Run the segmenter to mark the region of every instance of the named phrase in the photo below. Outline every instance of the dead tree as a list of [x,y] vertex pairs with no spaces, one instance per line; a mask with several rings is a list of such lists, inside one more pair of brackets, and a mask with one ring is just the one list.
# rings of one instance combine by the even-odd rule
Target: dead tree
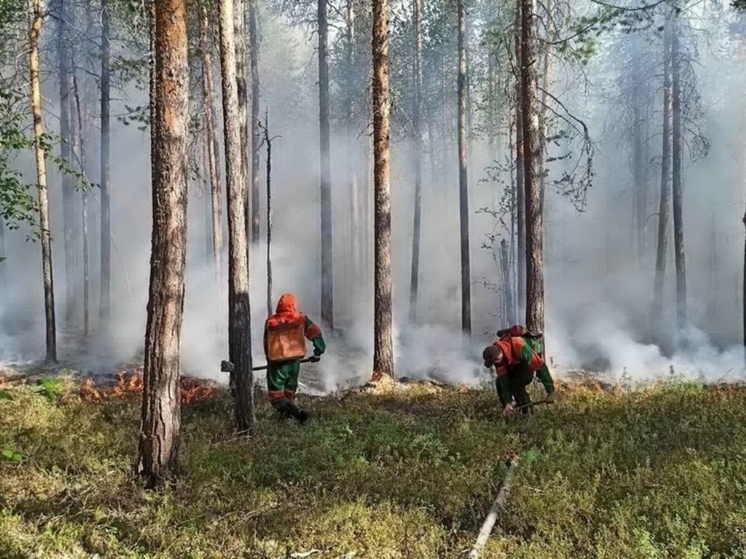
[[327,0],[318,0],[318,54],[319,76],[319,115],[320,137],[320,193],[321,215],[321,315],[322,321],[332,328],[334,312],[333,305],[333,256],[331,178],[330,133],[330,101],[329,88]]
[[389,39],[388,0],[373,0],[372,45],[373,68],[372,87],[374,167],[374,230],[375,236],[374,337],[373,379],[378,379],[384,376],[394,377],[391,256],[390,152],[389,144],[390,132],[389,79]]
[[414,22],[415,44],[414,69],[414,93],[413,122],[415,145],[414,165],[415,169],[415,192],[411,271],[409,311],[409,321],[414,324],[417,320],[417,303],[419,280],[419,271],[422,203],[422,128],[421,123],[423,78],[422,71],[422,0],[414,0]]
[[215,270],[215,275],[218,282],[222,279],[221,268],[221,258],[223,242],[221,195],[221,181],[219,163],[219,149],[218,136],[216,128],[216,117],[212,52],[212,44],[209,40],[208,35],[209,24],[206,2],[201,0],[200,5],[200,48],[202,56],[202,88],[206,106],[204,115],[207,140],[206,145],[208,163],[210,187],[212,242],[212,252]]
[[259,148],[261,140],[259,126],[259,111],[260,89],[258,63],[258,37],[256,7],[257,0],[249,0],[249,34],[250,44],[249,48],[252,104],[251,117],[252,149],[251,184],[252,235],[250,240],[255,244],[259,242],[260,220],[260,213],[259,200],[260,196],[259,175]]
[[658,219],[658,233],[656,267],[652,313],[652,327],[655,333],[658,329],[663,310],[664,282],[668,249],[668,237],[670,224],[671,202],[671,160],[672,138],[671,132],[672,124],[672,97],[671,64],[671,39],[670,26],[666,25],[664,36],[664,53],[663,122],[661,173],[661,186]]
[[223,103],[228,216],[229,282],[229,358],[234,367],[231,377],[231,386],[235,401],[235,422],[239,432],[252,432],[256,422],[253,396],[253,379],[251,345],[247,219],[246,207],[248,195],[246,183],[243,179],[241,151],[242,147],[241,130],[243,123],[239,118],[238,93],[236,74],[236,51],[234,41],[234,12],[233,0],[220,0],[220,49]]
[[467,334],[471,334],[471,286],[470,263],[469,221],[467,143],[466,131],[467,121],[467,71],[466,48],[466,0],[458,0],[458,49],[459,53],[458,90],[458,137],[459,171],[460,233],[461,257],[461,285],[462,307],[462,330]]
[[148,311],[145,341],[144,381],[138,461],[136,471],[145,480],[147,487],[153,487],[177,474],[180,437],[180,401],[179,366],[184,297],[187,230],[187,158],[189,69],[188,64],[186,0],[154,0],[155,22],[150,28],[155,37],[155,90],[151,92],[155,109],[151,134],[152,152],[157,156],[152,162],[153,221]]
[[267,315],[271,316],[273,312],[272,300],[273,282],[271,253],[272,231],[272,197],[271,182],[272,160],[272,139],[269,134],[268,109],[265,114],[265,122],[263,126],[264,140],[266,147],[266,199],[267,203],[266,216],[266,244],[267,242],[266,255],[267,289]]
[[680,33],[678,17],[674,16],[672,20],[671,44],[672,104],[672,155],[673,163],[672,178],[673,200],[674,249],[675,257],[677,305],[677,325],[680,331],[686,327],[687,318],[686,272],[683,214],[682,157],[682,110]]
[[42,116],[39,62],[39,40],[42,28],[43,12],[41,0],[31,0],[31,23],[29,39],[29,58],[31,102],[35,143],[35,153],[39,210],[39,221],[41,242],[46,326],[46,362],[50,364],[57,362],[53,268],[49,216],[49,208],[46,169],[46,155],[43,142],[44,132]]
[[526,328],[536,332],[543,332],[544,326],[543,226],[543,195],[541,190],[542,156],[540,137],[538,102],[538,77],[537,73],[538,53],[537,14],[532,0],[522,0],[522,43],[521,47],[522,63],[521,67],[524,156],[525,203],[526,223]]
[[101,222],[100,239],[100,316],[102,324],[106,327],[110,318],[111,310],[111,205],[110,182],[110,72],[111,68],[110,59],[111,54],[110,45],[110,23],[109,0],[101,0],[102,35],[101,40],[101,132],[100,155]]

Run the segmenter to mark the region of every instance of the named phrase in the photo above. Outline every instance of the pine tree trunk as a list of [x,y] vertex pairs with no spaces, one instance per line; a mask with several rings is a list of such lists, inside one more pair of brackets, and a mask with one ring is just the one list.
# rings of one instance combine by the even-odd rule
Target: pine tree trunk
[[57,362],[53,268],[49,216],[49,208],[46,171],[46,154],[43,147],[43,139],[44,133],[42,116],[39,61],[39,40],[42,28],[43,10],[40,0],[31,0],[32,16],[29,46],[29,57],[31,101],[35,142],[35,152],[39,209],[39,221],[41,242],[46,326],[46,362],[50,364]]
[[354,0],[346,0],[346,26],[347,32],[345,49],[346,83],[346,123],[347,145],[346,149],[347,167],[347,178],[350,190],[349,241],[350,261],[349,280],[349,311],[354,312],[357,300],[356,295],[356,288],[360,275],[361,232],[362,221],[360,217],[362,204],[358,180],[359,148],[359,143],[355,137],[354,122],[355,86],[360,77],[356,75],[354,63],[355,47],[355,17]]
[[422,33],[421,0],[414,0],[414,22],[415,44],[414,69],[414,99],[413,122],[415,145],[414,163],[415,171],[415,191],[412,257],[411,271],[409,320],[414,325],[417,321],[417,303],[419,279],[420,242],[421,232],[422,186],[422,136],[421,121],[422,99]]
[[260,208],[259,200],[260,196],[259,171],[260,163],[259,148],[260,144],[259,113],[260,89],[258,63],[258,37],[256,7],[257,0],[249,0],[249,31],[250,45],[249,49],[250,61],[252,107],[251,116],[252,150],[251,185],[252,230],[251,242],[257,245],[260,235]]
[[[71,68],[69,40],[70,11],[68,6],[69,0],[57,0],[57,47],[60,114],[60,135],[61,139],[60,156],[63,162],[68,166],[72,165],[71,150],[71,119],[70,115],[71,99]],[[75,187],[74,178],[68,173],[63,173],[61,178],[62,186],[64,232],[63,236],[65,260],[65,280],[64,321],[66,329],[72,327],[75,315],[76,263],[77,259],[76,230],[77,216],[75,210]]]
[[680,331],[687,326],[686,270],[683,216],[682,152],[682,125],[681,96],[681,65],[680,42],[678,21],[675,16],[673,20],[672,43],[672,121],[673,201],[674,243],[676,274],[677,312],[677,325]]
[[149,294],[145,343],[144,382],[137,472],[151,488],[177,474],[180,437],[180,404],[179,365],[184,298],[187,231],[187,167],[189,67],[188,62],[186,10],[186,0],[154,0],[155,21],[151,28],[155,44],[155,89],[151,94],[155,112],[152,116],[151,142],[152,150],[157,156],[152,163],[152,187],[153,221]]
[[514,313],[515,305],[514,307],[513,296],[512,283],[510,271],[511,270],[509,252],[507,242],[503,239],[500,244],[501,253],[502,275],[505,315],[503,318],[511,325],[516,323]]
[[390,138],[389,73],[389,35],[388,0],[373,0],[372,46],[373,66],[372,91],[374,159],[375,228],[375,256],[374,347],[373,378],[378,379],[384,376],[394,377],[391,256],[390,154],[389,145]]
[[321,317],[323,322],[333,329],[334,312],[333,305],[333,273],[331,175],[330,146],[330,108],[329,87],[328,42],[327,0],[318,0],[318,36],[319,94],[320,156],[320,194],[321,216]]
[[516,0],[515,43],[515,56],[517,72],[516,79],[515,103],[516,119],[516,202],[515,207],[517,231],[516,230],[517,248],[517,299],[516,303],[519,317],[524,314],[526,307],[526,217],[525,211],[524,142],[522,95],[522,5],[522,0]]
[[664,36],[664,79],[663,102],[663,122],[661,180],[661,187],[658,220],[658,237],[652,318],[653,331],[655,332],[659,329],[661,317],[663,311],[664,283],[668,250],[668,237],[670,224],[671,204],[671,157],[672,139],[671,135],[672,121],[672,94],[671,71],[671,40],[669,27],[667,24]]
[[206,4],[205,0],[200,0],[200,48],[202,55],[202,85],[205,102],[207,107],[204,115],[207,139],[206,143],[210,184],[211,214],[212,242],[212,253],[216,279],[219,283],[222,279],[221,268],[221,258],[223,243],[221,188],[221,181],[219,163],[219,147],[216,126],[216,115],[213,70],[212,45],[208,35],[209,22]]
[[461,263],[462,326],[462,330],[467,334],[471,334],[471,295],[469,225],[468,181],[467,176],[467,113],[467,84],[466,41],[466,11],[465,0],[458,0],[458,46],[459,54],[458,91],[458,130],[460,217]]
[[250,321],[249,279],[246,201],[248,197],[247,186],[243,179],[241,152],[242,148],[241,129],[243,122],[239,118],[238,97],[236,73],[236,50],[234,44],[234,19],[233,0],[220,0],[220,48],[223,101],[228,216],[229,280],[229,357],[235,368],[231,376],[232,389],[235,399],[235,422],[239,432],[252,432],[256,422],[253,395],[253,382]]
[[533,332],[543,332],[545,311],[544,304],[543,250],[543,215],[541,183],[542,161],[538,107],[537,44],[537,19],[534,0],[522,0],[522,71],[524,147],[524,170],[526,206],[526,327]]
[[[549,127],[549,112],[548,108],[552,86],[553,76],[553,43],[555,39],[556,32],[554,26],[553,12],[554,10],[554,0],[545,0],[546,24],[546,43],[544,47],[544,57],[542,83],[542,106],[540,110],[541,118],[541,130],[540,139],[543,163],[547,158]],[[548,170],[542,166],[541,173],[541,185],[542,207],[544,206],[544,201],[546,190],[546,184],[548,176]]]
[[251,216],[250,198],[248,194],[248,183],[250,179],[250,159],[249,155],[252,148],[250,144],[250,130],[249,97],[247,67],[248,59],[246,33],[246,17],[245,0],[233,0],[234,8],[233,14],[234,18],[234,46],[235,54],[237,95],[238,101],[238,113],[241,145],[240,154],[242,188],[247,191],[244,199],[245,223],[247,240],[251,241],[251,224],[248,216]]
[[642,130],[643,108],[640,103],[642,99],[635,97],[633,112],[635,121],[633,125],[633,134],[632,159],[634,184],[634,197],[633,212],[635,257],[639,267],[643,264],[645,248],[645,237],[644,233],[646,217],[645,213],[646,201],[646,186],[643,171],[645,163],[643,157],[643,145],[644,139]]
[[[76,117],[73,129],[73,151],[76,155],[78,170],[83,177],[81,196],[82,200],[81,209],[81,224],[83,247],[83,313],[84,339],[88,338],[90,326],[90,273],[89,250],[88,219],[88,192],[90,183],[88,178],[86,140],[84,129],[78,84],[77,73],[74,68],[72,72],[74,102]],[[75,59],[73,56],[73,68]]]
[[100,243],[101,252],[100,261],[100,318],[103,326],[107,327],[111,314],[111,205],[110,180],[110,25],[109,0],[101,0],[102,33],[101,60],[101,135],[100,156],[101,220]]

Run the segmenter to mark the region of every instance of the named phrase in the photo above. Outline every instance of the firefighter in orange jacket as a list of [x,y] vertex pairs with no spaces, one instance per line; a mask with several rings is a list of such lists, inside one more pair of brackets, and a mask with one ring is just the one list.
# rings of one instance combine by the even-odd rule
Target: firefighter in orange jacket
[[288,292],[279,299],[276,309],[276,313],[266,320],[264,332],[264,350],[268,365],[267,372],[268,397],[274,409],[284,418],[292,417],[303,424],[309,419],[309,413],[296,407],[296,394],[300,369],[300,360],[306,355],[306,338],[313,343],[315,362],[325,352],[326,346],[320,328],[304,314],[298,311],[296,297]]
[[499,339],[492,345],[484,349],[483,356],[484,365],[488,368],[495,367],[497,376],[496,381],[496,389],[503,408],[503,415],[512,415],[516,407],[521,407],[524,415],[530,413],[531,400],[526,387],[533,381],[535,374],[547,392],[546,401],[551,402],[555,401],[555,388],[551,374],[542,356],[543,348],[540,340],[540,336],[532,334],[521,326],[514,326],[509,329],[498,331]]

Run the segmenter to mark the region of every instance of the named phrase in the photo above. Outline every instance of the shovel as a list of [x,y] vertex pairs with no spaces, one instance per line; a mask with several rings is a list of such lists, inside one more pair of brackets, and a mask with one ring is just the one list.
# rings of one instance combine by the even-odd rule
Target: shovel
[[[221,372],[225,372],[229,373],[234,372],[236,366],[232,363],[224,360],[225,361],[221,361]],[[318,362],[321,358],[314,356],[300,360],[300,363],[305,363]],[[268,365],[261,366],[252,368],[252,371],[256,371],[265,370],[268,368]]]

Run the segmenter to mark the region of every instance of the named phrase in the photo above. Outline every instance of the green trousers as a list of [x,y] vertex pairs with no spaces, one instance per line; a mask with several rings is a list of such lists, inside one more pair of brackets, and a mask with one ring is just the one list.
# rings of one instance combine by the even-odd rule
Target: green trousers
[[285,412],[291,407],[295,405],[296,395],[300,370],[300,360],[293,360],[280,363],[269,364],[267,371],[267,378],[268,396],[271,404],[278,412]]

